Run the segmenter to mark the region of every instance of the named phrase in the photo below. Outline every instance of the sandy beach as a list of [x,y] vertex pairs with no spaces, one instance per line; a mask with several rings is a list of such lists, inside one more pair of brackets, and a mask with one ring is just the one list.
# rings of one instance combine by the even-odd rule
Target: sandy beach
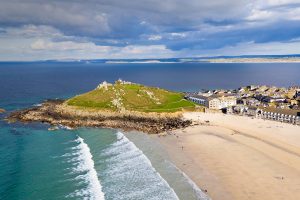
[[296,200],[300,199],[300,127],[273,121],[266,121],[259,119],[253,119],[248,117],[206,113],[186,113],[184,118],[191,119],[200,124],[183,129],[174,131],[169,135],[165,136],[152,136],[164,147],[175,164],[183,171],[203,190],[214,200],[245,200],[249,199],[254,200],[270,199],[275,200],[283,199]]

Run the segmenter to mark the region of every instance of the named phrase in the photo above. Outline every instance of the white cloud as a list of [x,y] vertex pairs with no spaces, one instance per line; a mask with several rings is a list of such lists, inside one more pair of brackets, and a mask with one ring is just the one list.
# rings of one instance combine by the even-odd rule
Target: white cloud
[[[76,39],[78,38],[69,37],[50,27],[41,27],[29,26],[27,27],[22,27],[19,31],[15,28],[4,31],[0,31],[0,60],[4,61],[11,60],[37,60],[60,59],[98,59],[129,58],[160,58],[181,57],[204,56],[230,55],[277,54],[298,54],[300,51],[300,42],[297,38],[284,43],[278,42],[260,43],[248,42],[240,43],[234,46],[227,46],[219,49],[203,50],[198,48],[190,49],[186,48],[181,50],[175,51],[169,49],[164,45],[135,45],[119,46],[97,45],[92,42]],[[173,36],[180,37],[184,35],[173,33]],[[22,37],[25,33],[26,37]]]
[[119,47],[116,49],[120,50],[114,55],[117,59],[119,57],[126,58],[169,58],[174,56],[175,54],[176,53],[171,50],[167,49],[165,45],[147,45],[149,46],[141,45],[128,45],[130,46],[122,47],[121,48]]
[[247,16],[248,10],[247,5],[253,1],[249,0],[219,0],[209,1],[189,0],[185,1],[179,0],[168,0],[164,1],[158,0],[132,0],[128,1],[116,0],[104,0],[66,1],[54,0],[50,1],[42,0],[29,0],[25,1],[19,0],[0,0],[0,24],[27,24],[46,25],[54,27],[69,35],[102,36],[110,37],[111,36],[125,37],[132,34],[131,30],[135,29],[139,31],[135,34],[139,34],[142,31],[138,29],[150,26],[154,29],[174,28],[176,30],[168,30],[168,32],[176,31],[177,26],[183,28],[183,27],[190,28],[198,26],[203,23],[204,20],[209,19],[220,21],[235,18],[243,18]]
[[284,5],[288,4],[299,3],[299,0],[267,0],[265,1],[267,5],[273,6]]
[[270,19],[273,15],[274,14],[270,11],[264,10],[260,10],[254,9],[251,11],[251,15],[250,15],[245,19],[250,20],[266,20]]
[[25,25],[18,28],[14,27],[10,28],[7,28],[6,31],[8,35],[13,35],[21,37],[46,37],[44,36],[51,37],[62,37],[63,35],[60,31],[50,26],[46,26],[44,25],[38,26],[30,24],[29,25]]
[[148,39],[148,40],[153,41],[161,40],[162,38],[162,36],[158,35],[150,35]]
[[79,42],[69,41],[55,42],[48,40],[38,39],[30,45],[30,46],[32,50],[45,51],[80,51],[87,50],[95,52],[96,51],[102,52],[103,50],[107,50],[111,47],[105,46],[96,46],[94,43],[90,42]]
[[[39,26],[30,25],[26,26],[23,26],[19,28],[14,28],[0,29],[0,60],[4,61],[11,60],[37,60],[60,59],[92,59],[115,58],[155,58],[159,57],[164,58],[174,56],[174,52],[166,48],[166,45],[132,45],[120,46],[98,45],[90,41],[75,37],[66,36],[56,29],[49,26]],[[110,43],[115,43],[113,39]]]
[[300,1],[298,0],[271,0],[263,1],[257,0],[250,4],[249,5],[250,11],[249,15],[245,18],[246,20],[255,21],[264,21],[268,23],[271,23],[275,21],[292,20],[300,20]]
[[[212,1],[196,0],[168,0],[164,1],[158,0],[132,0],[128,1],[112,0],[61,1],[57,0],[48,1],[44,0],[29,0],[25,2],[20,0],[14,0],[8,1],[0,0],[0,60],[20,59],[31,60],[37,59],[84,58],[128,58],[162,57],[191,56],[205,54],[215,55],[220,54],[230,55],[241,52],[253,54],[262,53],[267,54],[279,52],[289,53],[294,52],[300,53],[294,44],[298,43],[292,38],[299,38],[297,23],[300,21],[300,0],[217,0]],[[269,42],[264,44],[247,43],[247,39],[262,42]],[[272,43],[272,41],[280,41],[284,42]],[[289,40],[289,43],[282,43]],[[283,27],[284,31],[279,30]]]
[[31,24],[51,26],[62,30],[71,34],[76,32],[76,34],[99,35],[106,34],[110,32],[110,28],[108,22],[107,16],[104,10],[98,9],[95,3],[90,2],[84,3],[77,1],[69,2],[52,0],[54,1],[34,0],[24,1],[14,0],[8,1],[0,0],[0,24]]
[[291,19],[292,20],[300,20],[300,6],[299,8],[295,8],[288,11],[287,14],[287,18]]
[[172,39],[178,39],[185,38],[187,36],[186,33],[178,33],[174,32],[170,34]]

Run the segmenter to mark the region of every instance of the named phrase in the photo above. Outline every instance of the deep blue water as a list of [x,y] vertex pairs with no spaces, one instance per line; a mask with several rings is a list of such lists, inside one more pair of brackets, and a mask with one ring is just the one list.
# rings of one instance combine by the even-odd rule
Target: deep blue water
[[120,78],[130,81],[144,84],[152,86],[157,86],[173,90],[186,91],[193,91],[201,89],[207,89],[226,88],[231,89],[250,84],[264,84],[280,86],[300,85],[300,64],[296,63],[282,64],[283,63],[261,64],[221,64],[205,63],[161,64],[102,64],[66,63],[0,63],[0,107],[5,107],[9,109],[16,107],[23,107],[42,100],[46,98],[60,98],[67,97],[93,89],[101,82],[105,80],[112,82]]
[[[0,115],[0,199],[103,199],[103,194],[106,199],[177,199],[196,199],[193,189],[189,187],[182,177],[164,163],[164,158],[154,154],[152,144],[143,144],[145,149],[140,150],[121,133],[116,130],[106,129],[88,129],[47,131],[49,125],[41,124],[7,124],[2,118],[8,113]],[[65,98],[91,90],[104,80],[112,82],[120,78],[129,81],[181,91],[196,91],[203,88],[211,89],[218,88],[237,88],[243,85],[254,84],[264,84],[280,86],[300,85],[300,64],[211,64],[207,63],[173,64],[99,64],[69,63],[0,63],[0,107],[10,111],[31,106],[49,98]],[[145,151],[152,158],[151,163],[145,155]]]

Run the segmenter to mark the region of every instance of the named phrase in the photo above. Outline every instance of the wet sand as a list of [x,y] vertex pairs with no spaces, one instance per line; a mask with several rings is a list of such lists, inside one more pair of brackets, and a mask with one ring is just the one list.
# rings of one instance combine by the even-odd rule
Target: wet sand
[[205,124],[192,126],[185,129],[177,130],[166,136],[151,136],[156,140],[164,147],[175,164],[184,172],[203,190],[207,190],[207,194],[214,200],[245,200],[249,199],[254,200],[270,199],[275,200],[283,199],[296,200],[300,200],[300,127],[273,121],[266,121],[259,119],[252,119],[248,117],[205,113],[186,113],[185,118],[194,120],[195,122]]

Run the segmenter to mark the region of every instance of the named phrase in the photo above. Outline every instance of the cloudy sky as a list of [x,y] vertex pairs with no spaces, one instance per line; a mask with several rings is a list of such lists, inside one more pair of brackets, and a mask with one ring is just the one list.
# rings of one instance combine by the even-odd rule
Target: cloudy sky
[[191,57],[201,56],[271,54],[300,54],[300,0],[50,0],[0,0],[0,60],[34,60],[57,59],[147,58]]

